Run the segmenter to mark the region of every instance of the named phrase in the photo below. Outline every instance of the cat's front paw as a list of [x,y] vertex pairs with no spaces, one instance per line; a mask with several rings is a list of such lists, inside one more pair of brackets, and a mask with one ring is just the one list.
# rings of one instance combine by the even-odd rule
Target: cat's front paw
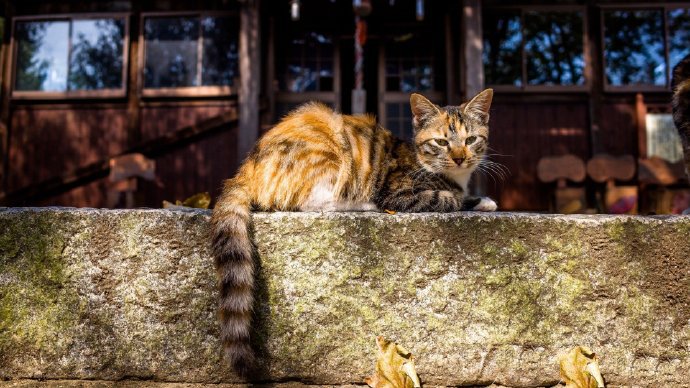
[[471,209],[474,211],[492,212],[497,210],[497,205],[495,201],[488,197],[482,197],[477,205],[476,205]]

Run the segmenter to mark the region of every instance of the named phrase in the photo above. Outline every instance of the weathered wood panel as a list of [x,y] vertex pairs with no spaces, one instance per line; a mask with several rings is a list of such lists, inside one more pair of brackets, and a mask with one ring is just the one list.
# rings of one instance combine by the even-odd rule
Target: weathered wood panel
[[637,121],[634,101],[630,103],[604,103],[602,109],[602,114],[600,120],[600,141],[605,152],[614,155],[622,155],[629,154],[637,157],[638,153],[638,144]]
[[[56,177],[68,172],[125,151],[127,143],[127,110],[111,108],[103,109],[32,109],[16,110],[12,117],[12,143],[8,189],[15,190],[36,182]],[[237,167],[236,154],[237,130],[212,133],[189,145],[173,149],[157,158],[156,182],[141,181],[135,197],[137,206],[160,207],[162,200],[182,199],[198,192],[207,191],[216,197],[223,180],[232,176]],[[216,116],[236,108],[227,105],[178,106],[148,107],[142,110],[142,140],[147,141]],[[108,179],[101,179],[35,203],[29,201],[25,204],[46,206],[107,207]]]
[[31,202],[30,205],[41,206],[62,206],[83,207],[104,208],[108,207],[107,191],[109,186],[109,182],[107,178],[103,178],[87,184],[78,187],[58,195],[41,200],[36,203]]
[[[214,200],[220,194],[220,190],[223,180],[232,176],[236,170],[237,166],[235,155],[235,149],[237,130],[215,133],[199,141],[156,158],[156,170],[157,182],[139,181],[139,188],[135,195],[135,205],[156,208],[161,207],[163,200],[173,201],[177,199],[181,200],[196,193],[207,191],[211,194]],[[107,207],[107,194],[110,184],[106,178],[76,188],[56,196],[41,201],[32,205],[45,206]]]
[[504,165],[511,171],[505,180],[486,178],[489,195],[497,199],[501,210],[548,210],[549,201],[547,185],[540,183],[537,178],[536,167],[540,157],[552,155],[573,154],[586,160],[589,155],[588,122],[588,106],[583,102],[535,103],[505,103],[497,102],[492,106],[490,127],[491,133],[491,160]]
[[149,106],[142,108],[141,127],[141,136],[143,141],[151,140],[184,127],[193,125],[199,122],[213,117],[236,108],[231,105],[210,104],[208,105],[184,105],[170,104],[172,105],[153,106]]
[[233,175],[237,168],[236,148],[237,136],[237,128],[230,131],[224,131],[213,134],[185,147],[170,152],[156,159],[156,175],[158,179],[158,183],[146,182],[140,186],[142,205],[153,207],[160,207],[163,200],[173,201],[177,199],[182,200],[194,194],[201,192],[209,192],[215,201],[220,192],[222,182]]
[[12,114],[7,189],[11,191],[33,183],[57,176],[123,151],[126,146],[127,109],[110,108],[94,109],[44,109],[15,109]]
[[[236,153],[237,133],[236,129],[231,131],[223,131],[204,138],[199,141],[156,158],[156,174],[159,182],[154,183],[144,182],[141,187],[141,194],[139,198],[143,206],[160,207],[163,200],[173,201],[177,199],[181,200],[196,193],[207,191],[216,199],[223,180],[232,177],[237,167]],[[146,141],[226,112],[237,108],[227,105],[210,104],[212,105],[147,107],[142,110],[142,138]]]

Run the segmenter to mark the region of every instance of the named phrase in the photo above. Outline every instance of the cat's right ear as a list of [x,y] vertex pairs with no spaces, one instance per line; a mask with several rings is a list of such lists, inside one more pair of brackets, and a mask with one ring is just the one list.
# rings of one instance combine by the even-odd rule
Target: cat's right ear
[[410,104],[413,115],[413,125],[415,129],[423,125],[423,123],[436,115],[440,113],[440,109],[426,98],[420,94],[412,93],[410,99]]
[[489,112],[491,105],[493,97],[493,89],[488,88],[479,93],[468,102],[462,106],[464,113],[477,120],[483,123],[488,123],[489,116]]

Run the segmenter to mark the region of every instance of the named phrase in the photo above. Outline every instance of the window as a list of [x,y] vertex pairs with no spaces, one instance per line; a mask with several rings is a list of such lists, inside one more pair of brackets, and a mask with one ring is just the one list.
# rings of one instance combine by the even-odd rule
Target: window
[[627,9],[626,10],[610,9],[603,11],[605,80],[607,90],[667,89],[670,83],[670,74],[672,67],[690,51],[687,43],[690,38],[690,9],[676,8]]
[[29,20],[17,17],[15,25],[15,65],[13,97],[36,97],[40,98],[80,96],[121,96],[125,95],[126,47],[127,25],[125,16],[103,16],[86,18],[73,17],[57,18],[46,20]]
[[441,91],[445,89],[445,79],[443,71],[443,66],[439,60],[445,56],[436,50],[445,46],[433,30],[425,29],[405,29],[396,34],[392,34],[386,37],[382,49],[382,64],[379,85],[381,97],[380,98],[379,115],[384,127],[391,131],[395,136],[407,139],[413,138],[412,115],[409,103],[409,95],[413,92],[421,93],[435,103],[442,104],[445,96]]
[[191,16],[169,15],[167,16],[145,16],[143,24],[144,56],[143,79],[143,96],[170,95],[213,95],[230,94],[233,88],[238,82],[238,22],[236,17],[228,15],[218,16],[197,15]]
[[284,55],[279,58],[279,87],[281,91],[292,92],[333,91],[334,83],[334,46],[330,36],[314,32],[309,32],[292,38]]
[[673,121],[672,115],[668,113],[647,113],[645,116],[647,158],[656,156],[666,160],[671,163],[680,162],[683,158],[683,152],[682,143]]
[[532,10],[528,9],[506,9],[488,10],[483,13],[484,43],[483,58],[486,84],[500,88],[528,90],[550,88],[558,86],[581,90],[586,84],[585,72],[584,37],[584,12],[580,10],[563,9],[543,10]]
[[277,88],[274,120],[279,119],[301,104],[307,101],[319,101],[336,109],[340,109],[340,90],[338,45],[334,41],[332,34],[319,31],[310,30],[306,31],[296,31],[291,34],[278,34],[276,48],[276,64],[275,75]]
[[434,57],[432,48],[420,33],[405,33],[394,37],[386,42],[386,58],[385,63],[386,91],[399,91],[407,93],[414,92],[420,92],[443,89],[442,85],[435,85],[434,67]]

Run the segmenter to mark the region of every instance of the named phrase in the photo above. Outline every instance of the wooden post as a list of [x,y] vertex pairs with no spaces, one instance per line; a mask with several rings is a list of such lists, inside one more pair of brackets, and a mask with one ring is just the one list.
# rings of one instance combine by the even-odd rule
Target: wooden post
[[261,123],[262,127],[267,127],[275,123],[275,117],[276,93],[277,89],[274,84],[274,80],[276,79],[275,60],[275,21],[273,17],[270,17],[268,23],[268,35],[266,38],[267,45],[266,58],[266,66],[264,87],[264,91],[268,104],[267,110],[262,118]]
[[463,0],[463,11],[464,41],[461,60],[464,84],[464,97],[466,101],[484,89],[484,78],[483,59],[482,55],[483,49],[482,24],[481,9],[481,0]]
[[[481,5],[481,0],[463,0],[462,9],[462,18],[464,30],[460,62],[461,66],[461,77],[464,87],[464,101],[468,100],[484,89],[483,48]],[[486,195],[487,189],[487,181],[484,175],[476,172],[472,181],[471,190],[473,195]]]
[[0,52],[0,73],[2,76],[2,81],[0,87],[0,184],[0,192],[4,193],[7,188],[7,177],[9,170],[9,151],[10,147],[11,107],[10,101],[12,85],[11,86],[12,72],[12,42],[14,38],[12,28],[12,18],[14,14],[14,8],[12,2],[6,0],[3,4],[5,21],[4,26],[2,45]]
[[238,97],[239,121],[239,130],[237,146],[237,157],[240,162],[246,157],[258,138],[259,132],[259,93],[261,81],[260,51],[261,47],[260,28],[259,0],[245,0],[242,4],[240,14],[239,57],[240,84]]
[[585,69],[585,76],[590,87],[589,110],[589,122],[590,128],[589,135],[590,157],[599,153],[606,152],[602,143],[602,137],[606,135],[602,131],[601,125],[602,119],[602,108],[604,101],[604,65],[601,59],[602,48],[601,39],[602,35],[601,12],[600,8],[596,6],[594,1],[590,0],[587,4],[585,54],[585,62],[590,64]]
[[144,58],[139,58],[139,34],[144,32],[139,30],[141,14],[141,7],[140,2],[134,2],[131,17],[130,15],[128,37],[129,47],[128,74],[129,72],[128,83],[127,114],[128,118],[127,131],[127,144],[129,148],[139,144],[142,138],[141,128],[140,97],[139,78],[140,74],[138,62],[144,60]]
[[449,105],[459,105],[457,89],[456,88],[457,81],[455,63],[453,44],[452,23],[450,14],[446,14],[444,21],[445,26],[445,36],[446,68],[446,103]]
[[636,123],[638,139],[638,156],[641,158],[647,158],[647,147],[646,124],[646,116],[647,110],[642,93],[637,93],[635,101]]

